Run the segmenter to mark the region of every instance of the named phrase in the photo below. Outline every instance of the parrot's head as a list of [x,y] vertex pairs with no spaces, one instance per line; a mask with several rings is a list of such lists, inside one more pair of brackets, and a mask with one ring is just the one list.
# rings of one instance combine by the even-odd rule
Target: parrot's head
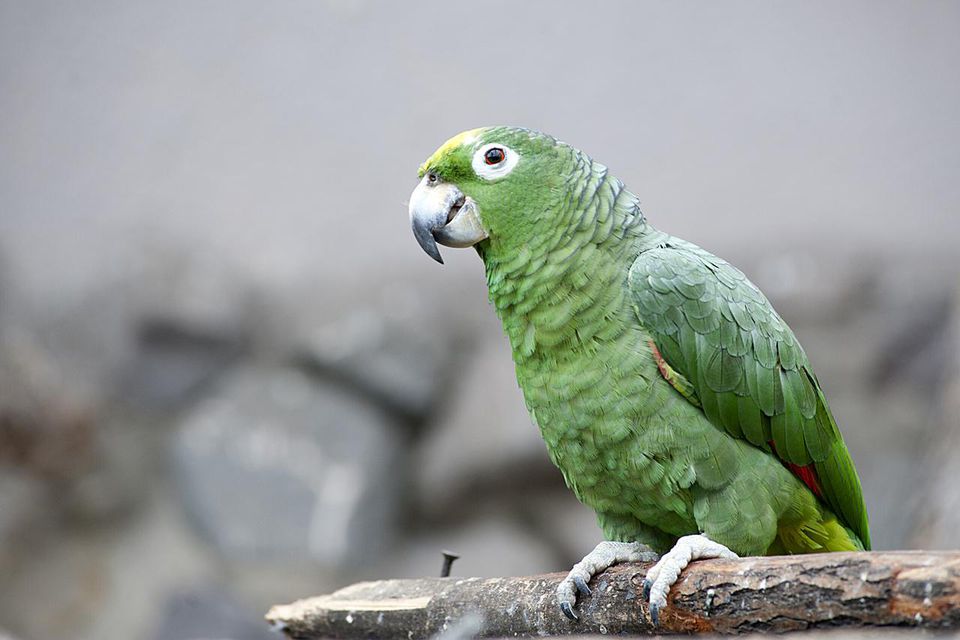
[[566,189],[565,170],[575,150],[551,137],[531,130],[507,127],[489,127],[466,131],[448,140],[419,168],[419,182],[409,200],[409,214],[414,235],[425,252],[439,262],[443,262],[436,243],[452,247],[487,246],[523,246],[542,227],[544,215],[549,215],[549,205]]

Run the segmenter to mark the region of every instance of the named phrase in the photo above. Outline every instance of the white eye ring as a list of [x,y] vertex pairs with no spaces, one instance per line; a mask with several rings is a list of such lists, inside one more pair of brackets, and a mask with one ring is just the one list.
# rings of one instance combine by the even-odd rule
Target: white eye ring
[[[512,171],[519,161],[519,156],[516,152],[502,144],[498,143],[490,143],[483,146],[476,151],[472,160],[472,166],[476,174],[480,177],[486,180],[495,180],[506,176]],[[504,152],[504,159],[493,165],[487,164],[485,156],[488,151],[495,148],[500,149]]]

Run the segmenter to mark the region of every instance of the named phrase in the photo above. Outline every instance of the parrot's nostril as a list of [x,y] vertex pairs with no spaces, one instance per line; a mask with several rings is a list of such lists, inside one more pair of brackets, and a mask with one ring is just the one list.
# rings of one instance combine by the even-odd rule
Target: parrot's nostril
[[465,203],[465,198],[462,194],[453,204],[450,208],[447,215],[446,222],[448,224],[455,218],[457,214]]

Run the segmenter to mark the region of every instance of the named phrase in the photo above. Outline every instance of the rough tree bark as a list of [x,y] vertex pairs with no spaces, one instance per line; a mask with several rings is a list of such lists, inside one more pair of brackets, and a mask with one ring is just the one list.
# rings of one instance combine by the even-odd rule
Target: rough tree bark
[[741,633],[757,631],[779,632],[815,628],[885,626],[960,629],[960,552],[865,552],[700,561],[690,565],[670,592],[668,609],[661,614],[660,628],[651,627],[640,586],[649,564],[618,565],[594,578],[590,584],[594,594],[579,601],[580,622],[572,622],[563,616],[556,605],[554,590],[563,574],[497,579],[463,578],[425,578],[358,583],[331,594],[273,607],[266,619],[294,639],[393,637],[424,638],[443,631],[465,617],[476,619],[477,636],[491,637],[601,633]]

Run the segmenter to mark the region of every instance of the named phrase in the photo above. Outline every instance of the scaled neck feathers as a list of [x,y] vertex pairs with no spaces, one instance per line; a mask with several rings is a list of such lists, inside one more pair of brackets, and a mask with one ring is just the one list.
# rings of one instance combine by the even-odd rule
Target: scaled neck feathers
[[602,329],[603,319],[619,315],[627,305],[624,294],[629,266],[643,248],[663,234],[646,224],[637,199],[619,180],[609,175],[606,167],[577,152],[572,159],[574,167],[566,188],[553,203],[547,203],[541,219],[551,221],[535,239],[507,253],[492,246],[479,247],[479,252],[484,261],[490,298],[509,337],[518,363],[540,349],[552,346],[564,348],[574,342],[581,343]]

